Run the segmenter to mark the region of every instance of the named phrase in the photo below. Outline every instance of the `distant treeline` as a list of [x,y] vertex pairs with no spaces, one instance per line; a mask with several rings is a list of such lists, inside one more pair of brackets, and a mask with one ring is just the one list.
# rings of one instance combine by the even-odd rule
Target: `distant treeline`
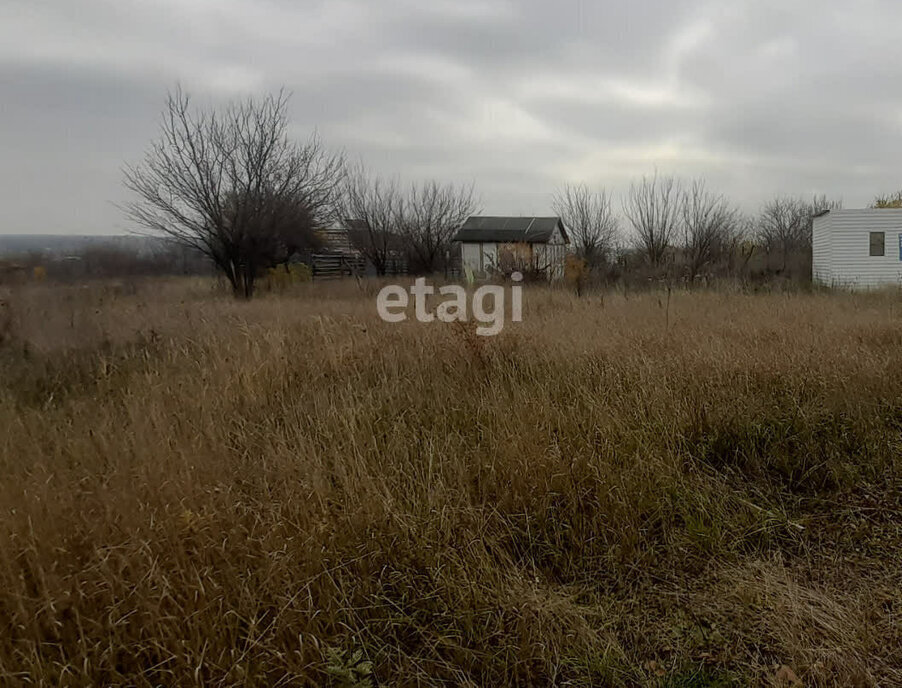
[[213,271],[211,262],[199,252],[173,243],[161,241],[148,248],[124,243],[120,245],[88,245],[67,252],[45,251],[35,250],[17,253],[8,253],[0,257],[0,284],[12,284],[43,280],[70,281],[89,279],[200,275],[211,275]]

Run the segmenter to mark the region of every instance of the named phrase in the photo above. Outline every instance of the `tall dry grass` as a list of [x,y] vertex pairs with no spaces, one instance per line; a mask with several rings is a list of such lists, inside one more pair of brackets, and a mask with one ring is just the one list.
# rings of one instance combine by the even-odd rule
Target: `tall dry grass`
[[899,627],[902,506],[899,460],[902,441],[902,309],[897,295],[684,293],[575,298],[565,292],[527,291],[524,321],[487,340],[453,326],[381,323],[368,284],[307,285],[293,294],[237,304],[198,282],[81,288],[37,287],[5,295],[12,314],[0,356],[0,673],[4,685],[459,685],[684,686],[777,685],[882,686],[902,684],[902,632]]

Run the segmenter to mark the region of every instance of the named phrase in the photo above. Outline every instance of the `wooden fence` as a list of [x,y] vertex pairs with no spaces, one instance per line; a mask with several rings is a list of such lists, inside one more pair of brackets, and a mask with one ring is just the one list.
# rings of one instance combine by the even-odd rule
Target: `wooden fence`
[[[346,277],[360,277],[373,274],[373,270],[364,257],[344,254],[326,253],[313,253],[305,260],[311,267],[313,280],[336,279]],[[406,259],[402,257],[390,257],[386,266],[386,274],[391,276],[400,275],[406,275],[408,268]]]

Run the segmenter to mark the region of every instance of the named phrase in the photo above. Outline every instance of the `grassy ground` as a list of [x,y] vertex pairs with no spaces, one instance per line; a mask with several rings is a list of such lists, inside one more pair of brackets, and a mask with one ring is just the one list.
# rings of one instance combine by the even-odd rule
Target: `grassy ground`
[[373,286],[335,283],[238,304],[197,282],[131,286],[33,287],[5,295],[0,378],[0,683],[36,685],[288,685],[853,686],[902,685],[902,473],[902,302],[897,295],[696,293],[590,296],[540,290],[526,292],[524,321],[487,340],[460,326],[378,321]]

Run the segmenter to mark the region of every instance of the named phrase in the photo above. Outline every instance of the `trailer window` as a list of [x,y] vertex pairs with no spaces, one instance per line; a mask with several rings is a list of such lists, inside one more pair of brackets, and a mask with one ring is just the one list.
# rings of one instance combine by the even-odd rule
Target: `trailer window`
[[885,232],[870,232],[870,256],[885,256]]

